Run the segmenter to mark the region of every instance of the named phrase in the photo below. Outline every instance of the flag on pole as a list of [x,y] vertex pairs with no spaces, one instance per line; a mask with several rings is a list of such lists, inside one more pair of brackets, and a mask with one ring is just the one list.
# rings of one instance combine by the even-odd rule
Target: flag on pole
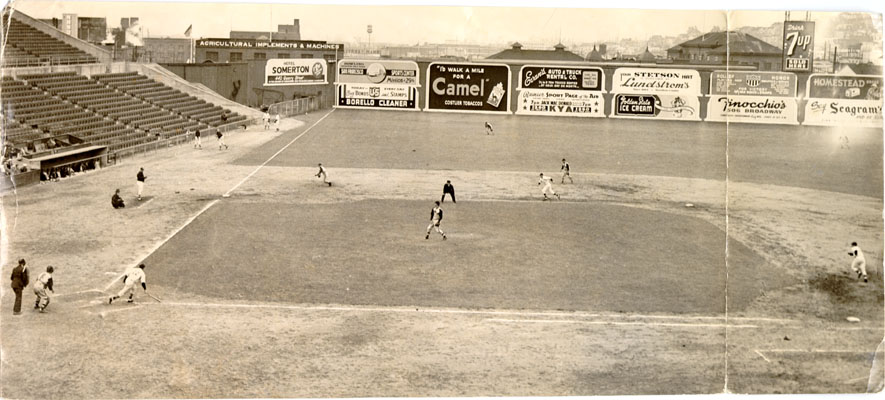
[[186,30],[184,33],[184,34],[186,37],[190,37],[192,30],[192,23]]

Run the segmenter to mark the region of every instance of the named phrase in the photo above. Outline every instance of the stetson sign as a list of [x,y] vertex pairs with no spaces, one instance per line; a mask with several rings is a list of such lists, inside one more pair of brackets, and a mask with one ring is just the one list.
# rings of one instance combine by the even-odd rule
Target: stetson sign
[[477,112],[496,113],[509,113],[510,93],[510,67],[503,64],[434,63],[429,64],[427,72],[426,91],[427,104],[424,110],[433,111]]
[[700,121],[700,112],[701,78],[697,70],[679,69],[635,68],[616,68],[612,81],[613,102],[611,116],[618,118],[649,118]]

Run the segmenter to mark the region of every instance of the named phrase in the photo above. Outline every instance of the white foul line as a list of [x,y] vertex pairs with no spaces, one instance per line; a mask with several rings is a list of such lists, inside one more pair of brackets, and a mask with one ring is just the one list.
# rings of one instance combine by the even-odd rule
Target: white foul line
[[266,165],[304,135],[309,132],[312,128],[316,126],[332,113],[336,110],[334,108],[322,117],[300,134],[293,139],[287,144],[271,156],[243,179],[224,194],[223,197],[226,197],[249,179],[254,175],[262,168]]
[[629,322],[619,321],[592,321],[570,320],[541,320],[519,319],[502,319],[490,318],[483,321],[510,323],[530,323],[573,324],[608,325],[628,325],[651,326],[684,327],[688,327],[707,328],[711,327],[720,328],[759,328],[755,325],[735,325],[721,324],[699,323],[679,323],[630,321]]
[[[176,229],[164,239],[154,244],[151,249],[150,249],[133,264],[129,266],[124,270],[135,267],[139,263],[153,253],[168,241],[187,226],[194,220],[220,200],[216,199],[210,202],[206,205],[197,213],[189,218],[180,226]],[[122,278],[123,272],[108,283],[108,285],[101,291],[105,292],[109,290],[118,280]]]
[[766,362],[771,363],[771,361],[766,357],[758,350],[754,350],[759,356],[763,358]]
[[[227,197],[231,193],[283,151],[331,114],[335,110],[333,109],[292,140],[249,174],[233,187],[226,192],[222,197]],[[185,221],[184,224],[175,230],[163,240],[157,243],[143,256],[139,258],[137,263],[126,268],[126,269],[134,267],[142,260],[148,257],[168,241],[192,222],[203,213],[217,203],[219,200],[217,199],[212,201],[205,206],[196,214]],[[107,291],[118,280],[122,278],[123,272],[110,282],[103,291]],[[153,197],[152,199],[147,202],[153,201]]]

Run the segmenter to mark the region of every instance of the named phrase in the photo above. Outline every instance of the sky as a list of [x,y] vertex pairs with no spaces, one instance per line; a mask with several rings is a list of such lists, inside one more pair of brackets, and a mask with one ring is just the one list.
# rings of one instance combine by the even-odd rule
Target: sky
[[[543,5],[554,4],[560,8],[535,8],[541,1],[508,0],[451,1],[457,6],[430,6],[442,3],[423,0],[387,1],[346,1],[351,5],[317,4],[299,5],[253,1],[181,2],[143,2],[14,0],[13,6],[25,13],[37,18],[61,17],[62,13],[73,13],[85,17],[106,17],[110,26],[117,27],[121,17],[138,17],[147,37],[182,37],[188,26],[193,25],[193,37],[228,37],[230,30],[264,31],[275,30],[278,24],[291,24],[294,18],[300,19],[302,39],[335,42],[364,42],[368,40],[367,25],[373,25],[372,42],[412,44],[453,42],[498,44],[518,41],[527,43],[587,43],[631,38],[642,41],[656,34],[667,36],[682,34],[692,25],[705,32],[714,27],[726,28],[726,14],[723,10],[736,2],[715,1],[680,3],[679,6],[701,6],[717,10],[637,10],[585,8],[599,4],[564,0],[546,1]],[[783,11],[746,11],[733,13],[733,27],[748,26],[768,26],[783,19]],[[652,8],[662,3],[652,1],[632,1],[629,5]],[[823,21],[834,14],[813,11],[811,19]],[[871,7],[857,6],[852,9],[867,9]],[[390,5],[390,3],[403,3],[412,5]],[[851,6],[851,1],[839,5]]]

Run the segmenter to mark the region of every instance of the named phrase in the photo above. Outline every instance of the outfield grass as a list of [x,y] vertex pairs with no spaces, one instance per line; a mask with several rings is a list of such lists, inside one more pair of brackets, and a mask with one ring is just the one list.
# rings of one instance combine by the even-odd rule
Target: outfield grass
[[[882,132],[870,129],[843,130],[839,128],[774,125],[729,124],[727,136],[724,123],[504,116],[402,112],[378,112],[358,110],[336,110],[310,133],[271,162],[274,166],[315,166],[319,161],[330,167],[450,170],[485,170],[557,172],[562,158],[568,159],[575,172],[668,176],[726,180],[726,148],[728,152],[728,180],[800,187],[877,197],[882,197]],[[241,164],[260,164],[281,147],[279,143],[270,143],[237,161]],[[851,136],[850,149],[839,149],[838,137],[844,134]],[[484,120],[495,125],[495,136],[487,136],[482,128]]]
[[[539,309],[633,312],[722,313],[725,299],[724,232],[700,219],[656,211],[604,204],[556,202],[463,202],[446,205],[442,228],[449,234],[446,242],[433,232],[429,241],[424,239],[430,202],[378,200],[333,204],[245,203],[232,200],[214,206],[147,259],[153,281],[163,286],[212,297],[301,303],[488,308]],[[730,244],[729,310],[739,310],[758,295],[763,280],[770,289],[786,281],[766,266],[762,258],[733,240]]]

